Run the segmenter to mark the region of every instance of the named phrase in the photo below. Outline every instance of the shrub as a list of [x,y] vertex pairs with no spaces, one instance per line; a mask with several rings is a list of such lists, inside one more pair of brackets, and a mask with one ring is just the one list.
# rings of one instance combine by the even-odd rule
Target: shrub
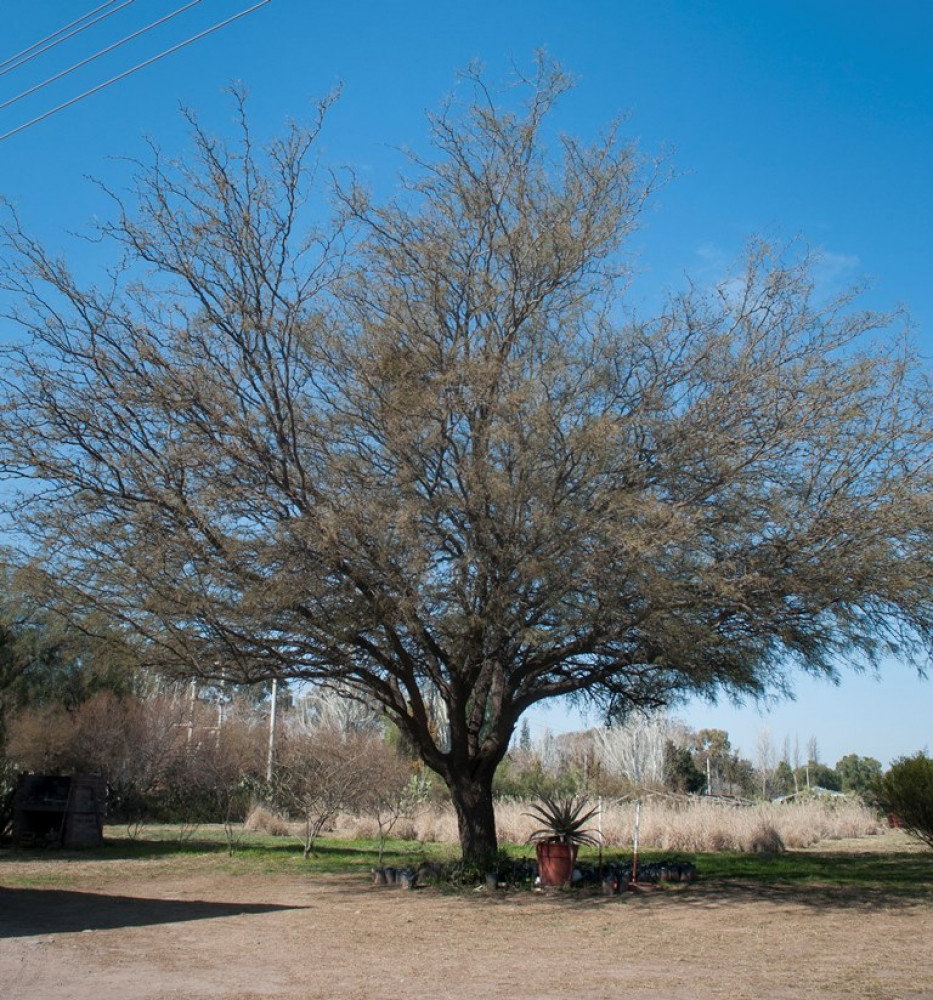
[[287,819],[263,804],[257,804],[252,807],[244,823],[244,828],[249,831],[261,832],[273,836],[286,836],[290,834],[290,828]]
[[[377,773],[376,763],[387,755],[385,745],[376,735],[363,731],[343,731],[333,728],[322,728],[318,730],[291,732],[282,742],[276,760],[272,794],[274,804],[291,818],[301,820],[305,829],[302,837],[304,858],[313,853],[318,836],[331,826],[341,811],[357,811],[370,797],[370,790]],[[384,816],[376,821],[379,829],[384,830]]]
[[245,817],[251,797],[246,781],[263,773],[265,734],[250,715],[233,706],[222,719],[216,706],[157,694],[145,699],[102,692],[70,711],[56,704],[21,711],[9,721],[6,758],[23,771],[70,774],[99,773],[109,784],[108,816],[130,822],[147,818],[183,823],[226,822]]
[[751,853],[762,854],[774,854],[783,852],[785,848],[784,843],[779,833],[772,825],[763,822],[756,827],[749,842],[746,846],[746,850]]
[[883,808],[895,816],[900,826],[933,849],[933,761],[923,751],[912,757],[903,757],[897,760],[878,783],[878,799]]

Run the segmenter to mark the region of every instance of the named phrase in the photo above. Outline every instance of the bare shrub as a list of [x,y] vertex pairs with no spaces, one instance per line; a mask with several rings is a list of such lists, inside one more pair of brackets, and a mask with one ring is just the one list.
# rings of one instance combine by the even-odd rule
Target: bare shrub
[[108,781],[111,812],[129,820],[137,820],[144,811],[147,798],[165,784],[166,777],[180,751],[180,729],[184,720],[184,709],[166,698],[156,696],[148,699],[120,698],[103,692],[70,711],[61,706],[49,706],[20,712],[10,720],[7,755],[23,769],[36,772],[99,773]]
[[173,753],[162,780],[160,808],[171,818],[187,826],[204,822],[219,822],[223,824],[229,851],[233,851],[243,833],[242,823],[249,811],[254,784],[261,779],[264,769],[264,733],[254,714],[238,708],[236,702],[215,701],[189,703],[186,708],[187,720],[176,739]]
[[399,822],[394,831],[396,839],[404,841],[408,841],[419,840],[418,829],[413,816],[404,816]]
[[379,845],[378,864],[382,864],[387,839],[403,818],[410,818],[415,807],[423,797],[419,775],[412,771],[411,761],[404,758],[386,745],[382,739],[371,737],[363,742],[362,751],[365,758],[360,762],[367,772],[369,782],[364,786],[358,805],[359,810],[367,812],[374,820],[377,830],[376,837]]
[[274,836],[288,836],[291,832],[287,818],[263,804],[256,804],[251,809],[244,822],[244,829],[253,832],[259,832]]
[[21,769],[41,773],[62,771],[71,754],[71,748],[74,741],[74,728],[73,720],[62,706],[48,706],[22,712],[12,717],[8,723],[6,756]]
[[780,835],[774,827],[766,823],[760,823],[755,829],[752,836],[745,849],[748,853],[765,854],[774,854],[783,852],[786,848]]
[[210,704],[165,692],[144,699],[101,693],[69,711],[59,705],[20,712],[10,720],[7,756],[25,771],[70,773],[97,772],[109,783],[109,815],[125,820],[131,829],[147,815],[180,823],[188,830],[200,822],[224,822],[229,845],[234,846],[234,824],[244,818],[249,800],[247,780],[263,773],[263,734],[254,716],[231,703]]
[[346,733],[327,728],[312,732],[291,732],[278,751],[274,776],[273,800],[291,817],[301,819],[304,825],[302,840],[304,857],[308,857],[313,851],[318,836],[341,811],[355,810],[363,801],[371,779],[368,765],[372,762],[374,737],[370,734],[351,731]]
[[340,813],[333,822],[334,834],[337,837],[354,840],[377,840],[379,835],[379,827],[374,817],[365,814],[349,813]]
[[449,803],[428,802],[419,806],[413,813],[412,824],[414,835],[411,839],[427,842],[444,843],[457,843],[459,839],[459,833],[457,821],[453,808]]

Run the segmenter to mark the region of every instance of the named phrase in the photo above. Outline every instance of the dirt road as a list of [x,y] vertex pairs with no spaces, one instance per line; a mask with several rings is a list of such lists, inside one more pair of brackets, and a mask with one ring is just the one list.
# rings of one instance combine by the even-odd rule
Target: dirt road
[[14,880],[0,860],[0,996],[6,1000],[208,1000],[309,1000],[313,998],[453,998],[713,998],[933,998],[933,900],[898,900],[830,889],[775,889],[703,882],[682,889],[616,897],[481,891],[464,895],[373,886],[359,876],[297,877],[293,874],[245,875],[215,869],[205,873],[185,858],[179,863],[83,861],[69,862],[65,877],[43,860],[16,863]]

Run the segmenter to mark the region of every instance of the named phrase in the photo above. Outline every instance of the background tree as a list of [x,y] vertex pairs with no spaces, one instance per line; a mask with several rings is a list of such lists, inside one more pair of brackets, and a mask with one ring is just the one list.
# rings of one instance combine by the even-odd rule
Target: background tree
[[690,742],[696,765],[707,777],[708,792],[712,794],[722,792],[726,780],[725,776],[732,750],[728,734],[724,729],[705,728],[698,731]]
[[775,774],[778,763],[776,751],[769,726],[763,726],[758,733],[756,741],[756,764],[761,798],[769,798],[776,792]]
[[529,722],[526,717],[522,721],[518,744],[518,749],[520,753],[528,754],[532,752],[532,742]]
[[494,781],[494,793],[497,798],[534,799],[561,793],[570,794],[578,791],[575,785],[569,789],[561,773],[554,770],[545,770],[540,757],[535,751],[524,753],[508,753],[497,769]]
[[933,762],[924,751],[911,757],[903,757],[894,762],[881,779],[877,787],[878,799],[883,808],[895,816],[899,825],[933,849]]
[[[18,774],[23,765],[11,753],[8,745],[10,730],[17,723],[20,712],[31,715],[60,716],[67,722],[66,712],[72,712],[105,693],[122,696],[141,689],[145,682],[135,658],[125,642],[99,620],[97,624],[104,626],[96,636],[63,627],[61,620],[49,614],[34,600],[29,587],[29,573],[17,572],[9,553],[0,550],[0,836],[11,825],[12,805]],[[39,729],[36,734],[44,738],[50,735]]]
[[863,757],[856,754],[848,754],[836,763],[835,771],[840,781],[841,790],[865,796],[870,794],[880,778],[882,773],[882,766],[879,760],[869,757]]
[[733,796],[754,797],[758,787],[757,777],[752,764],[749,760],[740,756],[736,751],[723,764],[723,790],[725,794]]
[[789,762],[786,758],[783,757],[778,763],[773,776],[773,792],[778,795],[788,795],[799,791],[799,786]]
[[833,768],[813,760],[809,760],[806,766],[806,772],[809,782],[808,787],[826,789],[832,791],[840,791],[842,787],[840,777]]
[[431,151],[413,160],[398,197],[378,205],[352,180],[339,187],[340,216],[333,225],[308,226],[313,129],[294,128],[262,149],[243,120],[238,143],[227,146],[192,121],[195,151],[174,163],[157,152],[99,235],[118,249],[120,264],[89,287],[10,219],[1,280],[27,338],[6,352],[0,427],[4,468],[32,480],[16,519],[75,618],[94,610],[139,638],[140,656],[161,669],[254,682],[278,675],[334,683],[385,712],[451,791],[466,857],[477,859],[496,847],[491,783],[522,713],[544,699],[587,697],[615,715],[662,705],[686,693],[756,695],[784,683],[793,666],[833,674],[841,658],[930,649],[930,391],[903,339],[864,340],[889,321],[816,294],[811,260],[753,243],[742,267],[711,292],[691,287],[648,320],[626,311],[624,251],[654,180],[654,169],[612,127],[589,144],[556,132],[552,112],[570,82],[560,69],[542,58],[533,77],[502,96],[468,73],[473,100],[430,117]]
[[120,696],[142,690],[150,680],[143,674],[130,646],[102,620],[84,619],[89,631],[65,628],[61,619],[41,606],[41,597],[32,591],[32,573],[16,571],[11,555],[0,556],[0,744],[2,748],[5,722],[11,712],[28,707],[57,706],[72,710],[104,691]]
[[792,748],[790,737],[785,735],[782,750],[782,764],[787,766],[782,776],[784,780],[789,779],[791,785],[787,789],[788,795],[791,791],[797,794],[800,789],[799,759],[799,741],[796,737]]
[[679,727],[664,715],[656,715],[648,718],[636,713],[622,724],[597,729],[595,735],[595,746],[604,770],[607,774],[625,778],[635,789],[663,785],[665,778],[665,748],[670,741],[684,738],[683,727]]
[[705,776],[697,767],[688,748],[676,744],[671,740],[667,740],[664,749],[663,773],[665,787],[670,791],[680,794],[696,793],[702,791],[706,784]]

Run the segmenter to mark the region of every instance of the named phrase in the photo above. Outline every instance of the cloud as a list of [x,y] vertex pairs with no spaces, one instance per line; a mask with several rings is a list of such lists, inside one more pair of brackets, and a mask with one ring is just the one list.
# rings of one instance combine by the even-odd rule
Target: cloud
[[822,295],[831,296],[839,293],[857,282],[861,276],[861,259],[856,255],[833,252],[825,249],[817,249],[814,254],[813,276],[817,293]]
[[[809,249],[815,296],[819,299],[830,299],[861,283],[864,277],[861,260],[858,255],[834,251],[818,246]],[[741,294],[743,287],[741,253],[731,252],[714,242],[705,242],[694,249],[695,264],[690,273],[694,281],[701,286],[715,287],[728,298]],[[808,250],[803,244],[788,244],[786,248],[791,257],[798,253],[802,254]]]

